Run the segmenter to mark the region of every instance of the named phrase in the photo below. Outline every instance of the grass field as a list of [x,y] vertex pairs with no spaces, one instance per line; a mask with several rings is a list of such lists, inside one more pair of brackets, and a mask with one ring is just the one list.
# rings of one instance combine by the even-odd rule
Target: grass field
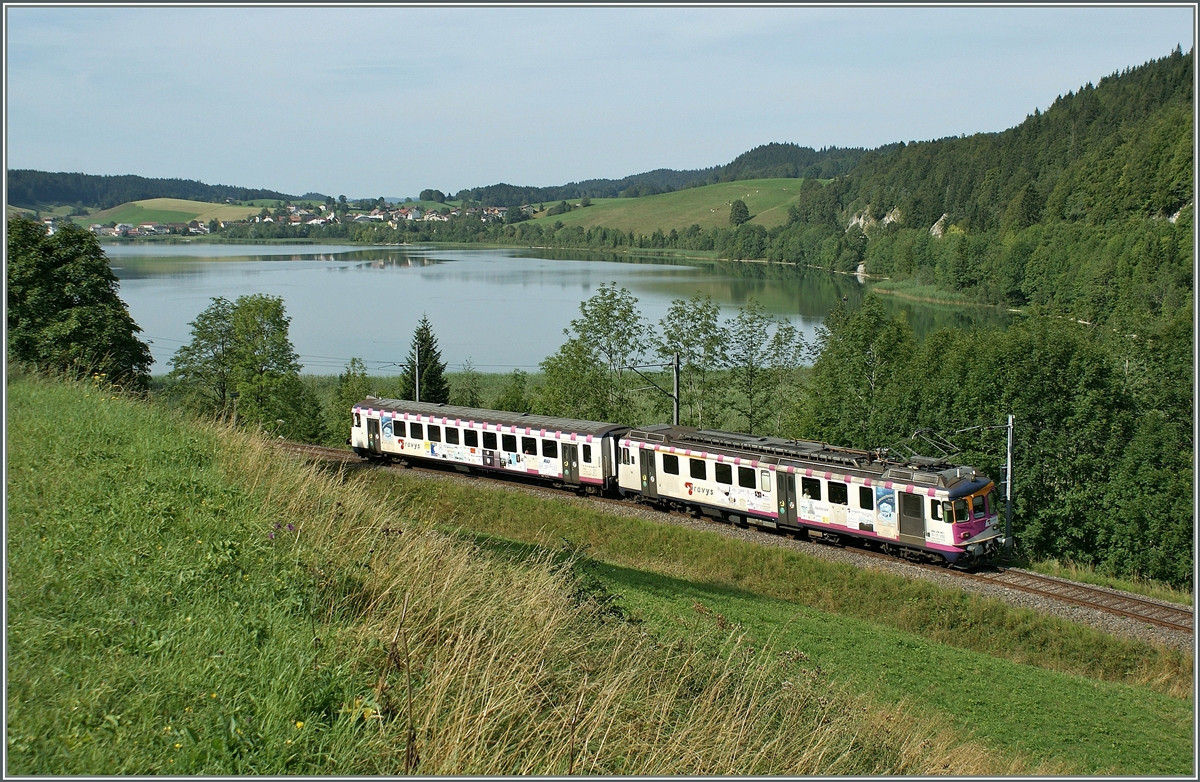
[[253,216],[261,211],[260,207],[218,204],[177,199],[158,198],[132,202],[91,214],[86,218],[80,218],[81,222],[106,224],[110,222],[137,224],[148,222],[189,222],[194,219],[206,223],[212,219],[225,220],[238,220]]
[[[402,490],[374,493],[359,475],[307,466],[252,436],[205,425],[159,406],[114,395],[100,384],[61,384],[11,372],[8,380],[6,727],[8,775],[237,774],[708,775],[1042,774],[1092,766],[1048,762],[972,737],[914,703],[879,703],[815,672],[801,650],[750,642],[718,624],[681,637],[668,621],[681,595],[637,611],[641,621],[621,621],[605,609],[605,595],[587,569],[538,554],[519,556],[441,532],[422,495]],[[1175,712],[1150,698],[1146,705],[1166,714],[1145,718],[1141,731],[1154,731]],[[1158,767],[1167,767],[1176,753],[1168,746]]]
[[893,703],[909,702],[928,719],[948,723],[995,748],[1037,758],[1054,758],[1083,773],[1183,773],[1191,766],[1191,659],[1157,647],[1107,636],[1097,631],[952,590],[721,538],[717,535],[599,513],[564,501],[542,500],[513,492],[431,484],[393,475],[375,476],[377,490],[415,494],[415,504],[436,503],[438,518],[452,518],[454,527],[492,550],[511,550],[519,560],[539,551],[585,548],[592,559],[591,573],[630,616],[659,632],[684,637],[709,626],[745,634],[750,645],[799,650],[807,659],[806,665],[839,685]]
[[[750,222],[770,227],[786,224],[788,204],[795,199],[803,179],[766,179],[723,183],[638,198],[593,199],[591,206],[573,210],[565,214],[550,216],[540,213],[534,220],[551,224],[560,220],[566,226],[578,225],[586,228],[598,226],[650,234],[657,229],[668,231],[673,228],[681,230],[695,224],[705,227],[729,227],[730,204],[738,198],[745,202],[752,217]],[[547,209],[555,204],[545,203]]]

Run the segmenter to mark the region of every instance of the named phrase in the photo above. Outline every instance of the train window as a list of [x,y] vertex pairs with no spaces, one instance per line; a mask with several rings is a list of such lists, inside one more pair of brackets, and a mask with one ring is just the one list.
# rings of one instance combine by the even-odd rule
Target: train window
[[537,455],[537,442],[535,438],[531,437],[522,437],[522,453],[526,455]]
[[445,443],[458,445],[460,441],[459,430],[456,428],[447,427],[445,430]]
[[942,521],[942,516],[941,510],[942,508],[941,503],[935,499],[930,499],[930,514],[932,519],[936,521]]
[[410,438],[418,440],[423,440],[424,438],[422,425],[418,423],[414,423],[410,422],[409,427],[409,432]]
[[427,430],[427,437],[430,442],[441,442],[441,427],[434,425],[428,425]]
[[755,489],[755,483],[754,468],[738,466],[738,483],[740,487],[744,488]]
[[802,492],[802,496],[807,499],[816,500],[821,500],[821,489],[819,479],[805,477],[801,479]]
[[768,492],[772,491],[770,473],[768,470],[760,470],[761,490],[764,492]]
[[360,415],[357,411],[353,415],[354,424],[353,422],[353,427],[361,427],[361,422]]
[[985,515],[985,499],[983,495],[977,495],[972,498],[972,509],[974,517],[981,517]]
[[669,454],[663,454],[662,461],[663,471],[668,474],[677,475],[679,474],[679,460],[677,456]]
[[989,514],[995,514],[999,512],[998,495],[997,491],[994,489],[987,494],[987,509]]
[[829,502],[841,505],[848,505],[848,485],[842,482],[828,481],[828,490]]
[[969,520],[968,503],[966,499],[958,499],[953,502],[955,515],[955,519],[959,524]]
[[495,433],[489,432],[483,432],[483,448],[494,451],[497,450],[497,437]]
[[732,475],[732,466],[728,464],[720,463],[715,465],[715,480],[722,484],[731,485],[733,480]]
[[549,458],[558,458],[558,453],[557,442],[553,440],[543,439],[541,443],[542,451],[542,455]]
[[859,488],[859,505],[861,509],[868,510],[874,510],[874,495],[871,487],[863,486]]
[[584,444],[583,447],[583,461],[590,464],[592,460],[591,451],[592,451],[591,446]]
[[705,480],[707,476],[706,465],[705,460],[693,458],[689,460],[690,476],[695,479]]
[[506,434],[501,436],[502,444],[502,451],[511,452],[515,453],[517,450],[515,435],[510,435]]
[[467,447],[476,448],[479,443],[478,432],[468,429],[463,432],[464,443]]
[[941,504],[942,508],[941,512],[943,520],[949,523],[954,523],[953,503],[944,500]]
[[621,465],[627,465],[631,463],[629,449],[623,447],[621,450]]

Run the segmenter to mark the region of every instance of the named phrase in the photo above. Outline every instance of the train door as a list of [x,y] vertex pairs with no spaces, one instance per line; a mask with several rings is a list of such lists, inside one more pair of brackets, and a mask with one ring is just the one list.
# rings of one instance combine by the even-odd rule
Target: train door
[[653,449],[648,449],[644,448],[640,450],[640,466],[641,488],[643,496],[650,498],[657,498],[658,494],[656,482],[655,453]]
[[380,423],[378,419],[368,418],[367,423],[368,449],[373,453],[379,454],[382,453],[380,432]]
[[925,528],[924,505],[922,496],[901,491],[898,492],[900,500],[900,514],[899,537],[900,542],[921,546],[925,546]]
[[564,481],[569,484],[579,484],[578,451],[577,444],[561,443],[562,473]]
[[797,526],[796,480],[794,473],[784,473],[778,470],[777,475],[778,480],[779,512],[778,523],[787,526]]

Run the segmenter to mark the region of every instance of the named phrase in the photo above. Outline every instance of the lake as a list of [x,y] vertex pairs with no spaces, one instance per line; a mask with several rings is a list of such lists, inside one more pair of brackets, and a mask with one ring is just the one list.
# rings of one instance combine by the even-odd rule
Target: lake
[[[414,329],[423,314],[428,315],[449,371],[457,371],[468,358],[482,372],[532,371],[564,342],[563,330],[579,315],[579,304],[603,284],[613,282],[632,291],[644,316],[656,325],[675,299],[709,294],[727,319],[752,296],[771,314],[789,319],[811,339],[828,312],[841,301],[855,308],[871,285],[852,276],[778,265],[547,250],[313,245],[109,244],[104,248],[120,281],[120,295],[152,348],[155,375],[170,370],[166,363],[178,347],[190,340],[190,322],[218,295],[234,301],[240,295],[262,293],[282,297],[291,320],[290,337],[308,374],[341,373],[351,357],[363,358],[372,374],[395,374],[406,357]],[[1008,317],[996,308],[935,305],[884,296],[889,312],[905,311],[918,335],[942,326],[996,325]]]

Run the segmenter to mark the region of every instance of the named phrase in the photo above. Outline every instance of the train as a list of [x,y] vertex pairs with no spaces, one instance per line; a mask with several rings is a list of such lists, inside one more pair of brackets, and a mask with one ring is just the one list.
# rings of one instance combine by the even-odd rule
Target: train
[[859,450],[815,442],[662,424],[635,426],[368,396],[353,407],[350,445],[355,453],[368,460],[443,464],[463,472],[515,476],[580,493],[633,500],[664,510],[677,510],[743,526],[752,526],[835,543],[857,541],[892,555],[964,567],[985,563],[1000,555],[1006,543],[1000,519],[1002,503],[994,482],[974,468],[934,457],[897,458],[884,451]]

